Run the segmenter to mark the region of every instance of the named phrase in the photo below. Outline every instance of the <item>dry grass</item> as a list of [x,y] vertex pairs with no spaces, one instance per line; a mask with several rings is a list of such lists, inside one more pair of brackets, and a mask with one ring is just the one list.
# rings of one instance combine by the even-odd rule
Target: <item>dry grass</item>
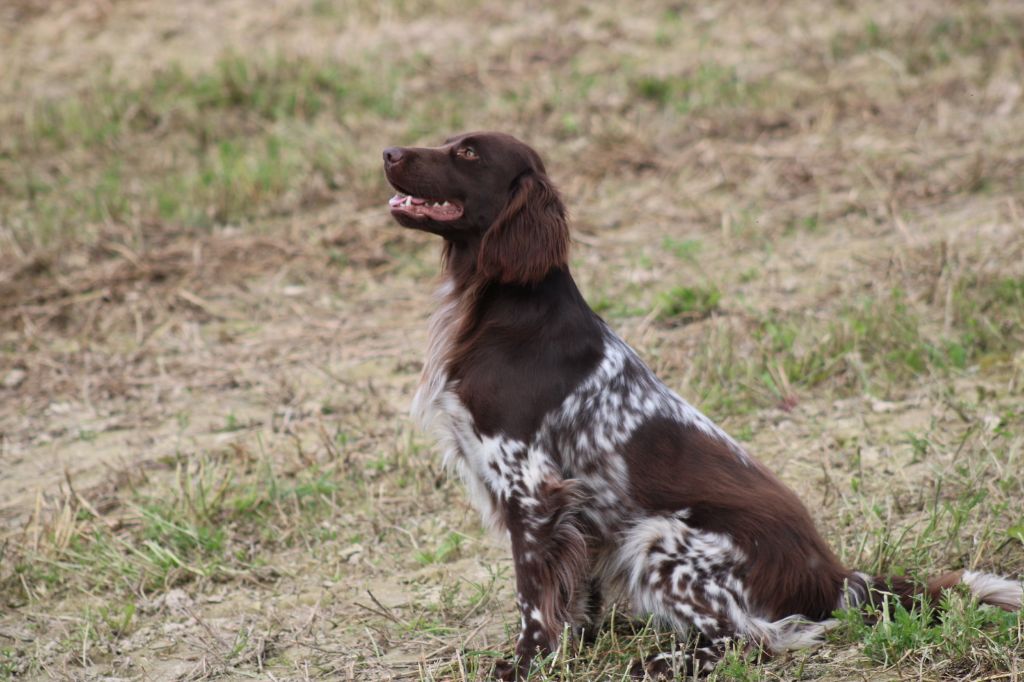
[[[457,129],[498,128],[518,134],[543,151],[575,217],[574,269],[588,298],[671,384],[735,434],[801,493],[846,562],[866,570],[923,574],[952,566],[1019,575],[1024,565],[1024,80],[1024,10],[1015,2],[732,3],[527,4],[440,0],[288,0],[263,10],[241,0],[167,3],[139,0],[42,3],[20,0],[0,7],[0,567],[0,678],[476,679],[510,647],[514,624],[508,551],[483,534],[460,489],[439,471],[437,454],[405,417],[423,349],[437,244],[395,228],[382,208],[388,194],[379,170],[379,150],[390,143],[436,142]],[[1024,659],[1019,616],[1001,619],[955,597],[939,627],[897,613],[870,629],[852,621],[821,649],[759,664],[735,651],[713,676],[718,679],[1018,679]],[[545,679],[620,679],[630,659],[670,641],[619,616],[594,647],[564,653],[537,675]]]

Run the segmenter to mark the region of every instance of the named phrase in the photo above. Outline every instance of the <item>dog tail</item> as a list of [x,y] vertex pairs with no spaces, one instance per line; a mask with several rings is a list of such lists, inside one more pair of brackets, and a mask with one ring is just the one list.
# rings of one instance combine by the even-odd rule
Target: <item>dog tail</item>
[[[922,584],[901,576],[873,576],[859,572],[850,575],[840,597],[838,608],[849,608],[878,602],[888,596],[894,597],[908,610],[914,608],[922,595],[932,604],[939,605],[944,591],[962,584],[981,603],[1012,612],[1021,610],[1024,594],[1021,582],[987,573],[961,570],[943,573]],[[801,616],[791,616],[774,622],[759,621],[748,623],[749,633],[773,651],[780,651],[805,648],[820,643],[827,632],[840,624],[836,620],[812,621]]]
[[1021,582],[992,574],[965,570],[942,573],[922,584],[900,576],[872,576],[858,572],[849,577],[839,603],[840,608],[853,607],[876,601],[878,597],[893,596],[907,609],[912,608],[922,595],[932,604],[939,604],[944,591],[963,584],[980,603],[993,606],[1011,612],[1020,610],[1024,601],[1024,593]]

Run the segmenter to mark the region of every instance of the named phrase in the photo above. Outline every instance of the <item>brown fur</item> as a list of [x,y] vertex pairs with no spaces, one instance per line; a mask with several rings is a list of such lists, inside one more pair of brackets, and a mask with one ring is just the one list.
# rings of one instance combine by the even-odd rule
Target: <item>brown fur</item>
[[892,595],[905,608],[909,610],[916,607],[918,601],[922,596],[931,606],[937,606],[942,598],[943,592],[960,584],[964,571],[960,570],[943,573],[930,579],[923,584],[905,576],[876,576],[872,581],[869,601],[876,604],[887,595]]
[[540,282],[553,268],[566,268],[569,248],[569,236],[564,207],[556,191],[542,171],[534,168],[518,179],[516,188],[493,225],[483,238],[479,254],[478,273],[483,278],[505,284],[530,285]]
[[756,596],[757,606],[774,619],[797,613],[819,619],[828,617],[850,572],[841,565],[817,530],[807,510],[797,496],[756,460],[741,466],[727,444],[697,428],[663,420],[652,420],[640,427],[625,451],[632,489],[640,504],[653,511],[691,510],[690,520],[695,526],[730,535],[749,557],[749,571],[744,579],[751,594]]

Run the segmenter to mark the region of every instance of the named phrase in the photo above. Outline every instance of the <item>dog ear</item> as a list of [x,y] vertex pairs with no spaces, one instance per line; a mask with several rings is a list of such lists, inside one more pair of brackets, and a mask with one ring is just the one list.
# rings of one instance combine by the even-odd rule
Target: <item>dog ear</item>
[[484,277],[507,284],[529,285],[539,282],[553,269],[565,267],[568,261],[569,235],[565,208],[556,189],[543,173],[533,170],[519,176],[504,208],[483,238],[478,258],[478,270]]

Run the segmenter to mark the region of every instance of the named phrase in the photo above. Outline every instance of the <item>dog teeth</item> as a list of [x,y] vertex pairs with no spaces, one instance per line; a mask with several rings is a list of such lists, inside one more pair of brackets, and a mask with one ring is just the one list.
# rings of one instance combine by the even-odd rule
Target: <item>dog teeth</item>
[[398,206],[412,208],[419,206],[426,208],[446,209],[454,206],[448,200],[440,201],[430,201],[414,197],[410,195],[395,195],[390,202],[392,206]]

